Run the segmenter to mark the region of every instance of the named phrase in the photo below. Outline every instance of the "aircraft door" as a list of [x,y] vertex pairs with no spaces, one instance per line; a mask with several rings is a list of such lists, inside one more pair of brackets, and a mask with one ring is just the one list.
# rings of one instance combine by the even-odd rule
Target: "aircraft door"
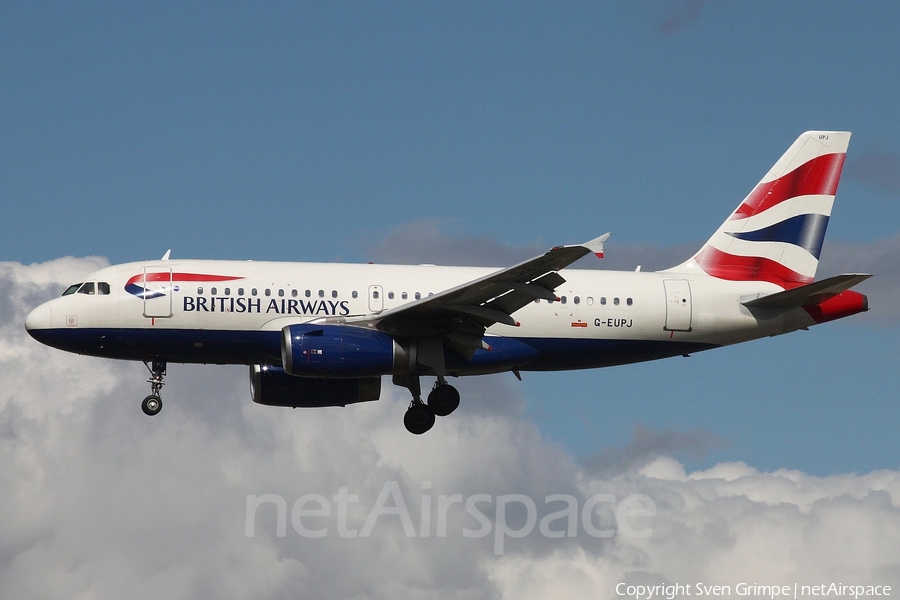
[[664,330],[669,331],[691,331],[691,321],[692,313],[690,284],[687,280],[675,279],[663,280],[665,290],[666,302],[666,320]]
[[384,307],[383,296],[383,288],[379,285],[371,285],[369,288],[369,292],[368,296],[369,300],[369,310],[373,313],[378,313],[382,311]]
[[143,296],[144,304],[143,316],[149,318],[169,318],[173,316],[172,307],[172,269],[168,267],[146,267],[144,269],[143,280],[139,283],[144,290]]

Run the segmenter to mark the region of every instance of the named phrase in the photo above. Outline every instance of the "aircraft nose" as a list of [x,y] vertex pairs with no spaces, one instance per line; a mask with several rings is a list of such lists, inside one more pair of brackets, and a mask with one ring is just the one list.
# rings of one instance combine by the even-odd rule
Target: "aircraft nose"
[[25,327],[30,333],[36,330],[47,329],[52,328],[52,310],[49,305],[45,303],[32,310],[27,316],[25,322]]

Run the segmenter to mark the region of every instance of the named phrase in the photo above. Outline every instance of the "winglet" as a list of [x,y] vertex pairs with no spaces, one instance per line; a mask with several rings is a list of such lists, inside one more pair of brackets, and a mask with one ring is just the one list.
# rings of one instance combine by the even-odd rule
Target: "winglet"
[[168,249],[161,259],[161,260],[165,261],[168,261],[170,257],[171,249]]
[[599,258],[604,258],[604,242],[611,236],[611,232],[608,232],[581,245],[594,253]]

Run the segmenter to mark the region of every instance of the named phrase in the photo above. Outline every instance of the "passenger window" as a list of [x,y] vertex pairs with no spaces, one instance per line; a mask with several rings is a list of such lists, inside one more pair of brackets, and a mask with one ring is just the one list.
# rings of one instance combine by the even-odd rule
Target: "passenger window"
[[561,296],[560,300],[562,304],[566,304],[567,302],[567,297],[565,296]]
[[197,290],[197,295],[202,295],[203,293],[203,287],[198,287]]
[[378,291],[377,290],[373,290],[372,295],[373,299],[378,299],[380,296]]
[[237,292],[238,296],[243,296],[244,294],[244,288],[238,288]]
[[574,304],[580,304],[580,298],[579,296],[575,296],[573,299]]
[[404,300],[408,299],[408,293],[406,292],[402,292],[401,297]]
[[229,296],[230,294],[230,288],[226,287],[225,289],[224,287],[224,294],[225,296]]
[[594,299],[593,301],[593,297],[587,297],[587,304],[589,305],[593,305]]
[[268,297],[271,296],[271,289],[267,288],[264,291],[264,295]]
[[62,296],[65,296],[73,294],[81,287],[82,283],[77,283],[79,284],[74,284],[70,286],[63,292]]
[[278,292],[278,296],[280,297],[284,297],[284,291],[283,289],[279,289]]
[[318,292],[318,296],[319,298],[323,298],[325,297],[325,293],[324,290],[319,290]]
[[394,299],[394,295],[395,296],[393,291],[390,291],[388,294],[388,298],[392,300]]
[[620,301],[618,297],[615,297],[613,301],[614,305],[619,305]]
[[606,305],[607,301],[605,297],[601,297],[600,300],[600,304],[602,305]]
[[257,296],[257,290],[256,288],[252,288],[251,291],[251,295],[253,296]]
[[103,295],[110,295],[110,286],[108,282],[98,282],[97,287],[98,285],[98,294]]
[[332,298],[336,298],[338,297],[338,293],[336,290],[332,290],[331,295]]
[[292,289],[291,294],[292,297],[297,297],[298,295],[298,290],[296,289]]
[[311,296],[311,290],[307,289],[308,290],[305,290],[304,294],[306,298],[310,298]]
[[353,299],[359,298],[358,297],[358,292],[354,290],[351,295]]
[[420,292],[416,292],[415,295],[415,299],[417,300],[421,299],[421,294]]
[[93,282],[85,282],[77,292],[81,294],[94,295],[95,293],[95,286]]
[[630,297],[626,299],[626,303],[628,306],[632,306],[633,305],[633,301]]
[[212,296],[215,296],[217,293],[217,289],[216,287],[212,287],[210,291]]

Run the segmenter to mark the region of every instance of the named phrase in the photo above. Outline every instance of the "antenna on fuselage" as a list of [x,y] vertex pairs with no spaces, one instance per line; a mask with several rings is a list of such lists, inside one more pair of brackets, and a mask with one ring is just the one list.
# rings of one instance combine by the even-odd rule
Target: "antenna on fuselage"
[[166,261],[168,261],[170,257],[171,249],[168,249],[165,253],[161,259],[161,260]]

